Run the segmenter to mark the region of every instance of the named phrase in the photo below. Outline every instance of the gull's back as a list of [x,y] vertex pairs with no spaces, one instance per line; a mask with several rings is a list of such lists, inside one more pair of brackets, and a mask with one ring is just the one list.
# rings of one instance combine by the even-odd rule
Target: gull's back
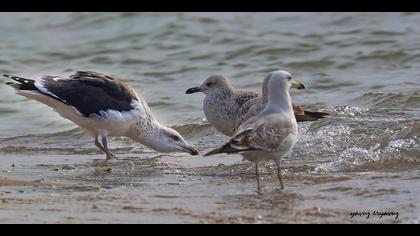
[[237,90],[233,91],[218,90],[218,91],[208,94],[204,100],[203,108],[207,119],[210,123],[213,126],[220,132],[226,135],[230,136],[234,134],[236,126],[236,118],[238,110],[247,102],[251,99],[255,98],[259,96],[257,93],[246,91]]

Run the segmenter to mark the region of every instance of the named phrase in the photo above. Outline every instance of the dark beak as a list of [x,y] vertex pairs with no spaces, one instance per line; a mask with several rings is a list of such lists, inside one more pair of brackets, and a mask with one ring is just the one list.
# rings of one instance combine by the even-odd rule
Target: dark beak
[[201,89],[198,87],[194,87],[189,89],[186,91],[186,94],[193,94],[194,93],[201,92]]
[[297,89],[300,90],[305,89],[305,86],[301,83],[297,82],[296,80],[292,80],[291,83],[291,88]]
[[306,89],[305,88],[305,86],[301,83],[299,83],[299,85],[297,89],[300,90]]
[[199,155],[200,153],[197,149],[191,146],[186,146],[188,147],[183,147],[183,149],[191,155]]

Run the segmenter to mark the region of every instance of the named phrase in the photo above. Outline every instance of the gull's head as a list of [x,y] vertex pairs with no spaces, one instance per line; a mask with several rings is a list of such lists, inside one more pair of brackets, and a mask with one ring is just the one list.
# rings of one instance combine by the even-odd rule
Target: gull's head
[[164,153],[177,152],[184,152],[188,153],[192,155],[200,155],[199,151],[194,147],[186,142],[182,135],[175,130],[171,128],[162,125],[156,122],[150,127],[146,126],[148,125],[142,124],[138,125],[134,131],[128,136],[138,142],[158,152]]
[[221,75],[214,75],[206,79],[200,87],[195,87],[191,88],[186,91],[187,94],[191,94],[195,93],[200,92],[207,94],[213,91],[217,91],[221,89],[233,89],[233,88],[229,80],[225,77]]
[[161,128],[158,134],[158,141],[156,147],[155,145],[155,150],[156,150],[163,153],[176,152],[185,152],[190,154],[191,155],[198,155],[200,154],[198,150],[194,147],[188,144],[182,136],[181,134],[180,134],[175,130],[171,128],[167,127],[161,127]]
[[277,71],[271,72],[265,79],[263,83],[263,92],[267,92],[268,94],[269,87],[272,88],[284,89],[287,90],[291,88],[299,89],[300,90],[305,88],[306,87],[302,84],[293,79],[293,76],[288,72],[283,70],[279,70]]

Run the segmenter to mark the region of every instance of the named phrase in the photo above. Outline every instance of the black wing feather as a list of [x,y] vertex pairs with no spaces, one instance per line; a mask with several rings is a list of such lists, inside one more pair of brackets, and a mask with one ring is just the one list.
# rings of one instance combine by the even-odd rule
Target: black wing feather
[[20,77],[8,75],[3,76],[14,80],[19,83],[8,83],[12,86],[19,90],[32,90],[37,91],[60,101],[66,104],[74,107],[82,114],[87,117],[93,114],[101,115],[101,111],[111,110],[124,111],[129,111],[133,109],[132,102],[134,100],[140,101],[138,94],[129,86],[117,79],[101,73],[90,71],[78,71],[67,79],[60,78],[56,76],[44,76],[42,79],[43,88],[38,88],[34,80],[31,80]]
[[130,87],[119,80],[100,73],[87,71],[78,71],[68,79],[62,79],[56,80],[55,77],[48,76],[43,78],[43,84],[46,89],[55,96],[66,103],[74,107],[85,116],[88,117],[92,114],[100,115],[100,111],[105,111],[110,109],[120,111],[129,111],[133,109],[131,104],[133,99],[135,100],[139,100],[137,93]]

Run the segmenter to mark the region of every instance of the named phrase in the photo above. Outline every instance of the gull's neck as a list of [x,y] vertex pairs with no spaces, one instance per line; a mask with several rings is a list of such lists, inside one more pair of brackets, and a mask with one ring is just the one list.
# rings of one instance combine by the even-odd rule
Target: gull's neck
[[265,84],[263,84],[263,88],[262,95],[263,103],[266,104],[267,104],[269,100],[268,91],[268,86]]
[[289,92],[290,91],[286,88],[282,89],[273,89],[275,90],[269,92],[267,96],[268,103],[267,108],[269,110],[277,112],[293,112],[292,104]]
[[134,127],[128,137],[146,146],[155,150],[159,148],[158,146],[160,141],[159,138],[162,131],[168,128],[165,126],[160,124],[157,120],[153,119],[153,117],[148,116],[148,117],[137,120],[139,121],[136,123],[136,127]]
[[264,79],[262,89],[262,93],[263,103],[266,104],[268,103],[268,98],[269,100],[268,96],[269,92],[268,85],[270,77],[271,76],[268,76]]
[[235,88],[234,87],[229,80],[228,82],[227,80],[227,85],[222,89],[229,91],[233,93],[235,92]]

